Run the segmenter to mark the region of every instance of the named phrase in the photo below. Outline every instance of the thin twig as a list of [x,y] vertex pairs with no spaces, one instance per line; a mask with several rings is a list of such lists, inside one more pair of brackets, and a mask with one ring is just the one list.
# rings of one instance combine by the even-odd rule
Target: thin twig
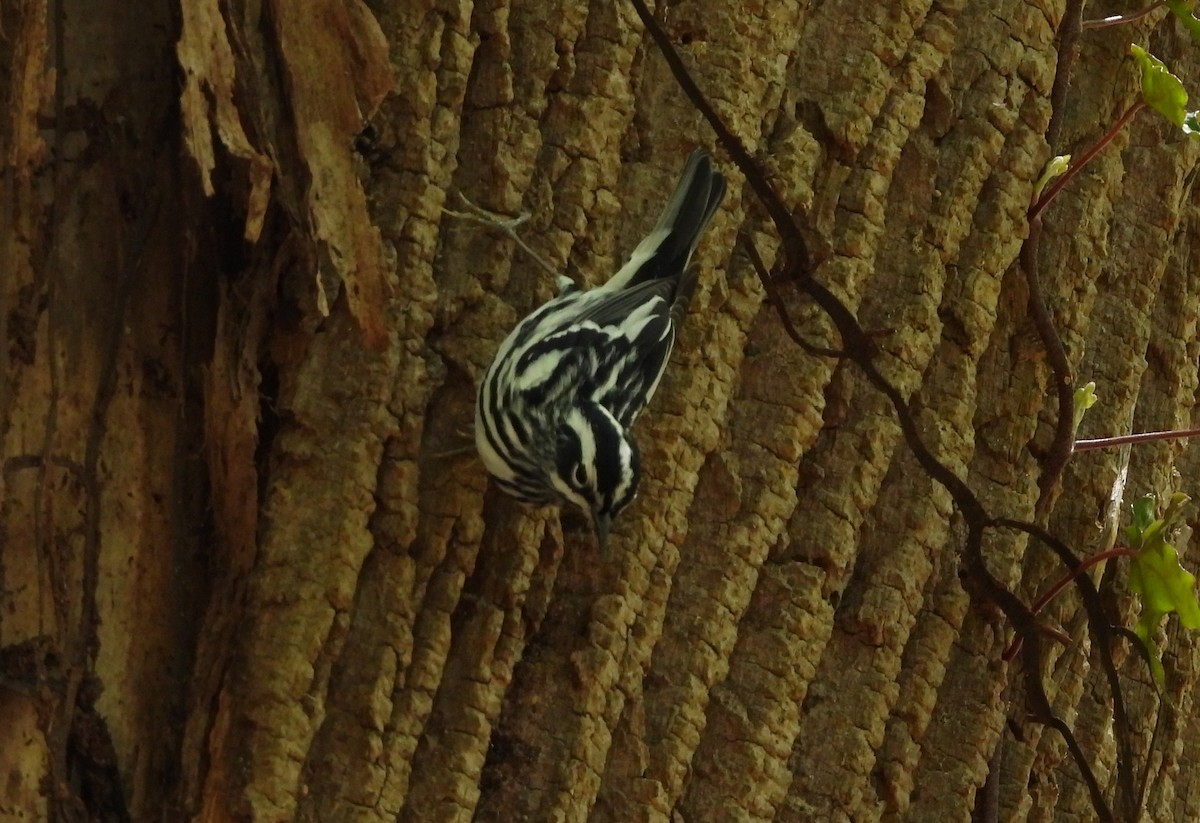
[[[1103,823],[1116,823],[1113,813],[1106,801],[1102,790],[1093,771],[1089,767],[1083,771],[1083,777],[1093,804],[1094,809]],[[1046,725],[1057,730],[1067,746],[1077,764],[1086,762],[1086,755],[1076,738],[1065,721],[1057,716],[1053,715],[1045,719]],[[1136,818],[1126,818],[1132,823]]]
[[631,0],[633,6],[685,94],[713,129],[719,142],[745,176],[747,181],[766,209],[782,241],[789,264],[788,271],[795,275],[806,276],[811,270],[812,262],[807,245],[796,224],[791,213],[741,140],[729,129],[694,81],[670,39],[642,0]]
[[[1114,737],[1118,750],[1118,764],[1117,773],[1118,797],[1123,806],[1122,820],[1136,821],[1137,813],[1134,798],[1132,763],[1133,757],[1130,735],[1131,728],[1119,676],[1112,655],[1112,643],[1116,633],[1108,620],[1097,587],[1088,575],[1081,575],[1075,580],[1087,617],[1088,628],[1092,638],[1092,645],[1098,657],[1113,700]],[[1034,538],[1055,553],[1067,568],[1075,568],[1082,562],[1069,547],[1038,524],[998,517],[991,525],[1025,533]],[[1077,759],[1077,765],[1087,778],[1091,771],[1091,765],[1085,760]],[[1112,820],[1111,810],[1104,819]]]
[[768,299],[775,307],[785,332],[807,352],[814,355],[841,358],[847,357],[846,353],[840,350],[814,345],[804,339],[792,321],[783,302],[774,277],[768,272],[752,240],[748,234],[743,233],[739,235],[752,265],[764,286]]
[[[1157,683],[1154,688],[1159,699],[1159,708],[1151,735],[1146,748],[1146,753],[1139,781],[1137,797],[1137,808],[1142,809],[1150,778],[1150,773],[1152,762],[1152,754],[1155,749],[1166,715],[1162,707],[1162,695],[1158,691]],[[1155,683],[1153,675],[1150,682]]]
[[1074,63],[1078,56],[1079,50],[1078,45],[1082,30],[1082,17],[1085,0],[1068,0],[1059,29],[1057,46],[1058,60],[1050,96],[1051,116],[1047,126],[1045,138],[1048,145],[1053,149],[1059,148],[1065,123],[1067,103]]
[[506,217],[477,205],[467,198],[460,190],[458,196],[469,210],[465,212],[442,208],[443,213],[453,217],[470,221],[498,230],[510,239],[545,271],[557,280],[561,275],[535,251],[517,234],[516,229],[527,221],[531,216],[529,212],[523,212],[515,217]]
[[1159,1],[1138,11],[1123,15],[1112,15],[1108,17],[1083,21],[1082,26],[1083,30],[1093,30],[1108,27],[1133,23],[1144,18],[1164,6],[1165,2]]
[[1019,261],[1026,278],[1029,294],[1028,302],[1033,322],[1047,354],[1054,382],[1058,408],[1055,434],[1038,479],[1039,496],[1035,506],[1034,521],[1045,522],[1052,504],[1054,490],[1071,456],[1074,433],[1074,395],[1070,364],[1052,316],[1046,304],[1040,280],[1038,256],[1042,226],[1041,217],[1034,215],[1030,221],[1029,233],[1021,247]]
[[[1055,598],[1080,575],[1093,566],[1113,558],[1124,556],[1136,556],[1137,552],[1128,548],[1116,548],[1094,554],[1085,559],[1078,567],[1066,573],[1049,589],[1032,604],[1031,609],[1034,614],[1038,614]],[[1002,656],[1003,660],[1010,660],[1020,651],[1022,640],[1018,635]]]
[[1139,433],[1120,436],[1074,441],[1074,451],[1079,452],[1117,447],[1125,445],[1179,439],[1185,439],[1200,436],[1200,428]]
[[1119,120],[1076,161],[1071,163],[1066,172],[1057,178],[1030,209],[1029,216],[1030,220],[1037,218],[1062,190],[1072,180],[1103,150],[1141,109],[1145,107],[1145,101],[1139,97],[1126,111]]

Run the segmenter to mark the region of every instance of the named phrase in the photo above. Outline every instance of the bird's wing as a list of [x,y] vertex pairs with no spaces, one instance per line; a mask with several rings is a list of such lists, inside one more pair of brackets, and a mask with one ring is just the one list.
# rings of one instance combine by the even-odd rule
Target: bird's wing
[[632,336],[624,354],[612,360],[610,379],[602,384],[598,401],[607,408],[623,426],[630,427],[649,402],[657,388],[669,360],[675,340],[675,330],[665,303],[662,310],[651,314]]
[[647,281],[608,296],[579,314],[577,322],[581,324],[594,323],[601,335],[593,341],[593,350],[599,352],[594,398],[604,406],[626,427],[631,426],[655,393],[673,350],[676,326],[682,319],[696,282],[697,271],[690,267],[678,281],[665,279]]
[[598,297],[594,303],[583,308],[575,318],[575,322],[589,321],[603,327],[608,326],[622,326],[633,313],[656,300],[661,306],[664,313],[669,310],[676,284],[673,280],[654,280],[645,282],[620,292],[612,293],[591,292]]

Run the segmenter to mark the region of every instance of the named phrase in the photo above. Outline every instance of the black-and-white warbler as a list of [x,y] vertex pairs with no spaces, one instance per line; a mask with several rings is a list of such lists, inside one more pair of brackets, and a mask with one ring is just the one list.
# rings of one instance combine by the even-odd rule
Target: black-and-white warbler
[[583,291],[561,276],[560,294],[524,318],[501,344],[478,389],[475,426],[476,446],[485,466],[506,492],[532,505],[571,502],[588,514],[604,551],[612,519],[635,497],[639,480],[639,453],[628,431],[657,389],[695,288],[698,272],[688,264],[701,235],[723,198],[727,184],[701,149],[693,152],[656,226],[637,246],[624,266],[601,286]]

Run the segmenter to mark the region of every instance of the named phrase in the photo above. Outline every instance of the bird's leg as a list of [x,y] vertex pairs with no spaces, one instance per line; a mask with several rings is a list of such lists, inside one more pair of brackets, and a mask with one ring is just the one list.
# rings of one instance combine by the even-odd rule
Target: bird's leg
[[561,293],[566,290],[563,281],[573,287],[573,282],[563,276],[551,266],[517,234],[516,229],[530,218],[530,212],[523,212],[515,217],[509,218],[478,206],[468,199],[460,190],[458,196],[466,207],[466,211],[456,211],[444,208],[442,210],[445,214],[458,218],[472,221],[499,230],[527,254],[545,271],[555,278]]

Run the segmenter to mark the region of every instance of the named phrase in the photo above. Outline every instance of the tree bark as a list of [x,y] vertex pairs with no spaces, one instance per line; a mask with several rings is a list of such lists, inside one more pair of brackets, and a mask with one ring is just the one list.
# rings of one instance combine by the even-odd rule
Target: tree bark
[[[964,577],[965,518],[907,445],[896,410],[851,358],[809,353],[786,334],[781,308],[811,344],[839,349],[838,328],[783,271],[771,220],[624,0],[193,3],[154,5],[18,0],[1,6],[0,429],[0,821],[807,821],[1084,820],[1099,816],[1062,735],[1030,714],[1021,660],[1002,661],[1013,627]],[[1129,42],[1145,44],[1195,91],[1200,85],[1196,46],[1163,9],[1129,25],[1081,31],[1068,86],[1061,38],[1078,3],[968,0],[681,2],[656,10],[701,91],[762,167],[815,250],[813,277],[851,310],[877,346],[873,363],[905,400],[924,444],[996,517],[1038,522],[1081,556],[1106,548],[1134,497],[1200,491],[1200,451],[1180,441],[1076,455],[1043,510],[1036,503],[1059,412],[1053,369],[1031,313],[1035,293],[1019,263],[1036,179],[1053,154],[1081,154],[1139,97]],[[551,277],[502,234],[455,215],[468,201],[505,216],[530,215],[518,231],[539,256],[587,287],[604,281],[653,222],[689,150],[706,145],[732,186],[699,251],[700,287],[662,387],[636,429],[645,473],[604,557],[576,513],[525,509],[491,486],[470,444],[475,384],[508,330],[556,289]],[[1077,384],[1098,383],[1080,438],[1196,425],[1200,218],[1192,188],[1200,147],[1147,109],[1052,203],[1040,239],[1039,284]],[[1117,649],[1137,774],[1148,761],[1144,820],[1200,819],[1195,693],[1200,644],[1171,620],[1162,641],[1167,678],[1161,693],[1128,643]],[[1041,616],[1072,642],[1045,641],[1040,673],[1055,714],[1067,722],[1114,809],[1119,810],[1113,704],[1076,592],[1068,590]],[[989,528],[982,549],[987,568],[1029,604],[1065,571],[1055,556],[1022,533]],[[1101,585],[1114,622],[1133,625],[1136,604],[1115,561]],[[774,269],[779,300],[769,300],[744,248],[749,240]]]

